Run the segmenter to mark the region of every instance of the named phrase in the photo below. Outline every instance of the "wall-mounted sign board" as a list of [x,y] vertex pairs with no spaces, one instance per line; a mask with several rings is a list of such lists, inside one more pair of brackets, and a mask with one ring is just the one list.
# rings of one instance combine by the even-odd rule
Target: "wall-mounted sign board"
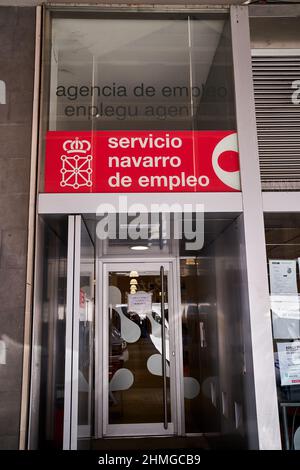
[[104,131],[82,132],[48,131],[46,139],[45,182],[44,193],[101,193],[176,192],[232,192],[240,190],[240,179],[236,131]]

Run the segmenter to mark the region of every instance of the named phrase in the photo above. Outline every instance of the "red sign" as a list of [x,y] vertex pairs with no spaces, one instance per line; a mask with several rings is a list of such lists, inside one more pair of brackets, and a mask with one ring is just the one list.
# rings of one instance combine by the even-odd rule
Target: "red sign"
[[49,131],[46,138],[45,193],[67,193],[168,192],[224,192],[240,190],[240,182],[236,131],[230,131],[81,131],[77,132]]

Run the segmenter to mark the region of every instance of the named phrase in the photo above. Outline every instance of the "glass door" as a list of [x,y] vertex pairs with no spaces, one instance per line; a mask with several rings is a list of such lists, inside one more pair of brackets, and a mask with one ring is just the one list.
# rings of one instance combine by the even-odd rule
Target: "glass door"
[[173,288],[171,288],[172,276],[169,263],[155,263],[104,263],[103,339],[103,434],[107,436],[162,435],[175,433],[176,426],[175,387],[174,316]]

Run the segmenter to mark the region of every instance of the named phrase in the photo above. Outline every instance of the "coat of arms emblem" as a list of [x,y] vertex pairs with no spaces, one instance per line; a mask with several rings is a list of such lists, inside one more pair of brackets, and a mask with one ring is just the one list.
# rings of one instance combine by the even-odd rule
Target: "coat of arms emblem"
[[77,137],[73,140],[66,140],[63,144],[63,150],[66,152],[60,158],[62,162],[62,167],[60,171],[62,176],[60,184],[61,188],[67,186],[76,189],[83,187],[92,187],[92,181],[91,176],[93,171],[91,165],[93,158],[90,152],[91,148],[91,143],[87,140],[81,140]]

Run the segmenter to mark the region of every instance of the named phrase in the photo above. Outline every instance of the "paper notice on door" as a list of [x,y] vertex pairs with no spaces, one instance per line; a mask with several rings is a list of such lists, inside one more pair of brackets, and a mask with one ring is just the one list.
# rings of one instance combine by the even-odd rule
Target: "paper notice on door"
[[291,342],[277,343],[277,347],[279,360],[281,386],[292,385],[300,385],[300,341]]
[[295,339],[299,337],[300,321],[300,308],[297,288],[296,265],[296,260],[270,260],[269,263],[271,299],[272,318],[273,328],[273,334],[275,339]]
[[128,294],[128,311],[136,313],[140,315],[145,315],[152,312],[152,293],[148,293],[143,291],[137,291],[136,293],[132,294]]

